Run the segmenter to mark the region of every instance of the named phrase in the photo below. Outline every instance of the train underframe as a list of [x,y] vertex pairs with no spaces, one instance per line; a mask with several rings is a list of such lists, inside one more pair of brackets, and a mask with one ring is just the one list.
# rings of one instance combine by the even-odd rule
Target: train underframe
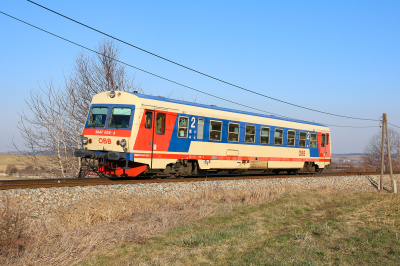
[[281,173],[296,174],[302,174],[320,172],[324,171],[328,167],[321,168],[313,162],[305,162],[303,167],[298,169],[212,169],[201,169],[197,160],[178,159],[175,163],[170,163],[163,169],[152,169],[146,164],[137,163],[126,159],[119,153],[112,154],[104,152],[100,152],[83,150],[83,152],[76,152],[75,156],[81,158],[81,168],[79,177],[84,177],[90,175],[94,176],[97,175],[101,177],[133,177],[162,178],[181,178],[198,175],[227,174],[251,174],[272,173],[277,174]]

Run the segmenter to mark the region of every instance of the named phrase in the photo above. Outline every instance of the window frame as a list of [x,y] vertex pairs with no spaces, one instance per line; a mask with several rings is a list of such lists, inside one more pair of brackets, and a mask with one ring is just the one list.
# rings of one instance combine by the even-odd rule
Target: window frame
[[[318,148],[318,138],[317,133],[310,133],[310,148]],[[315,138],[315,147],[311,147],[312,135],[313,135],[317,136]]]
[[[153,123],[153,121],[154,111],[147,110],[145,113],[145,128],[148,129],[152,129]],[[151,122],[150,127],[147,127],[147,114],[150,113],[151,113]]]
[[321,147],[325,147],[326,135],[327,134],[321,134]]
[[[263,145],[269,145],[270,143],[270,136],[271,130],[270,132],[270,127],[262,126],[261,125],[260,132],[260,144]],[[268,130],[268,134],[269,132],[268,139],[268,143],[262,143],[261,138],[263,137],[262,135],[263,127],[264,129],[267,128]]]
[[[298,141],[299,147],[306,147],[307,145],[307,132],[303,131],[300,131],[299,134],[299,143]],[[301,146],[300,143],[301,140],[304,140],[305,142],[304,146]],[[301,133],[304,133],[305,135],[305,139],[301,139]]]
[[111,110],[110,116],[108,120],[109,120],[109,122],[107,128],[117,128],[116,126],[112,126],[110,125],[111,123],[113,112],[113,111],[115,108],[119,108],[130,109],[131,111],[131,113],[129,119],[129,123],[127,127],[118,127],[118,129],[125,129],[130,128],[131,124],[130,121],[131,123],[132,112],[132,108],[130,107],[113,107]]
[[[294,148],[295,144],[296,134],[296,130],[287,130],[287,146],[291,146],[291,147],[293,146]],[[289,137],[289,132],[294,132],[294,136],[295,137],[291,138],[290,139],[293,139],[293,144],[291,145],[289,145]]]
[[[229,122],[228,125],[228,139],[227,137],[228,142],[239,142],[240,140],[240,123],[233,122]],[[238,125],[238,133],[232,132],[229,131],[229,127],[231,124]],[[237,134],[237,141],[230,141],[229,139],[229,135],[230,133]]]
[[[275,128],[274,133],[274,145],[279,146],[283,146],[283,139],[284,133],[284,129],[279,128]],[[276,144],[276,141],[275,141],[277,137],[276,138],[275,134],[277,130],[282,130],[282,135],[281,140],[282,138],[282,143],[280,144]]]
[[[105,106],[92,106],[90,112],[89,117],[87,122],[87,126],[90,127],[94,127],[92,128],[100,127],[98,128],[106,126],[108,118],[109,111],[109,107]],[[106,118],[104,122],[104,125],[102,126],[98,125],[100,126],[93,126],[93,122],[91,126],[89,123],[90,119],[91,118],[93,114],[93,109],[95,108],[105,108],[107,109]]]
[[[254,144],[256,139],[256,132],[257,128],[256,125],[248,124],[246,124],[245,127],[245,137],[244,142],[247,143],[251,144],[252,143]],[[248,135],[246,132],[247,126],[253,126],[254,128],[254,135],[253,142],[248,142],[246,140],[246,135]],[[251,135],[253,135],[252,133]]]
[[[205,123],[205,119],[203,118],[198,118],[197,121],[197,132],[196,136],[197,140],[203,140],[204,138],[204,133]],[[202,137],[203,138],[199,139],[199,131],[200,133],[199,128],[199,121],[202,120],[203,122],[203,132]]]
[[[165,135],[166,127],[166,120],[167,116],[166,113],[158,112],[157,111],[155,122],[156,120],[155,127],[156,125],[155,130],[157,135]],[[158,133],[157,130],[157,122],[158,116],[159,114],[164,115],[164,131],[162,133]]]
[[331,134],[327,133],[326,134],[326,145],[329,145],[329,135]]
[[[223,124],[223,122],[218,120],[210,120],[209,127],[209,140],[212,141],[222,141]],[[211,127],[212,129],[211,124],[213,122],[217,122],[221,123],[220,139],[218,140],[212,139],[210,138],[211,134]],[[213,131],[215,131],[214,129]]]
[[[177,134],[178,138],[185,139],[189,138],[188,137],[189,129],[189,125],[190,121],[188,116],[178,116],[178,125]],[[187,122],[186,133],[186,137],[180,137],[179,134],[179,129],[184,127],[180,127],[179,122],[180,122],[180,118],[187,118],[188,124]]]

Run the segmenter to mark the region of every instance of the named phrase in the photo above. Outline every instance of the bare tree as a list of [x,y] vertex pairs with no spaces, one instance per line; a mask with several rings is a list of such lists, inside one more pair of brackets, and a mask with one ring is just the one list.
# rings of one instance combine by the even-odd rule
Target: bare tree
[[[369,166],[369,169],[378,171],[381,167],[381,151],[382,133],[378,131],[370,140],[365,148],[365,154],[363,159],[366,166]],[[389,133],[389,137],[390,147],[392,158],[392,165],[394,170],[400,170],[400,134],[390,127],[388,131]],[[389,171],[389,157],[387,153],[387,143],[385,140],[384,157],[384,161],[385,169]]]
[[128,75],[124,66],[116,61],[120,52],[119,48],[112,40],[106,39],[96,47],[97,54],[89,56],[82,52],[76,57],[72,72],[65,79],[64,86],[56,88],[51,80],[43,87],[39,85],[39,89],[31,91],[30,98],[25,100],[29,114],[24,111],[20,114],[19,130],[24,141],[23,150],[14,143],[14,147],[23,154],[29,163],[56,176],[69,177],[77,176],[80,166],[80,161],[73,157],[73,151],[81,146],[80,136],[87,117],[93,95],[104,91],[119,90],[126,91],[142,89],[135,82],[135,78]]

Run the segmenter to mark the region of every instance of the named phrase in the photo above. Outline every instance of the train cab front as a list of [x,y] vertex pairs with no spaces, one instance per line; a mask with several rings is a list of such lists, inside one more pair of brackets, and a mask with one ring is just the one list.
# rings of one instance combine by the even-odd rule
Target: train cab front
[[132,148],[133,143],[132,138],[132,131],[135,109],[135,105],[119,104],[92,104],[90,110],[88,118],[81,136],[82,149],[76,149],[74,152],[75,157],[81,158],[83,167],[89,167],[92,172],[96,172],[100,175],[107,175],[133,177],[138,175],[147,169],[147,165],[135,163],[133,153],[129,153]]

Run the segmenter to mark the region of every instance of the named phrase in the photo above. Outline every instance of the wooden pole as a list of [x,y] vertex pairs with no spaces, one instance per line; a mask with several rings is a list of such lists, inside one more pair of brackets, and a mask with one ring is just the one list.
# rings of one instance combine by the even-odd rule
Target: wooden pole
[[386,115],[386,121],[385,125],[386,135],[387,144],[387,148],[389,163],[390,173],[391,183],[393,187],[393,192],[394,190],[393,175],[392,164],[391,157],[390,144],[388,128],[387,117]]
[[383,190],[383,183],[384,165],[384,149],[385,129],[386,117],[386,113],[383,113],[382,126],[382,138],[381,145],[382,143],[381,150],[381,169],[380,184],[379,189],[381,193]]

